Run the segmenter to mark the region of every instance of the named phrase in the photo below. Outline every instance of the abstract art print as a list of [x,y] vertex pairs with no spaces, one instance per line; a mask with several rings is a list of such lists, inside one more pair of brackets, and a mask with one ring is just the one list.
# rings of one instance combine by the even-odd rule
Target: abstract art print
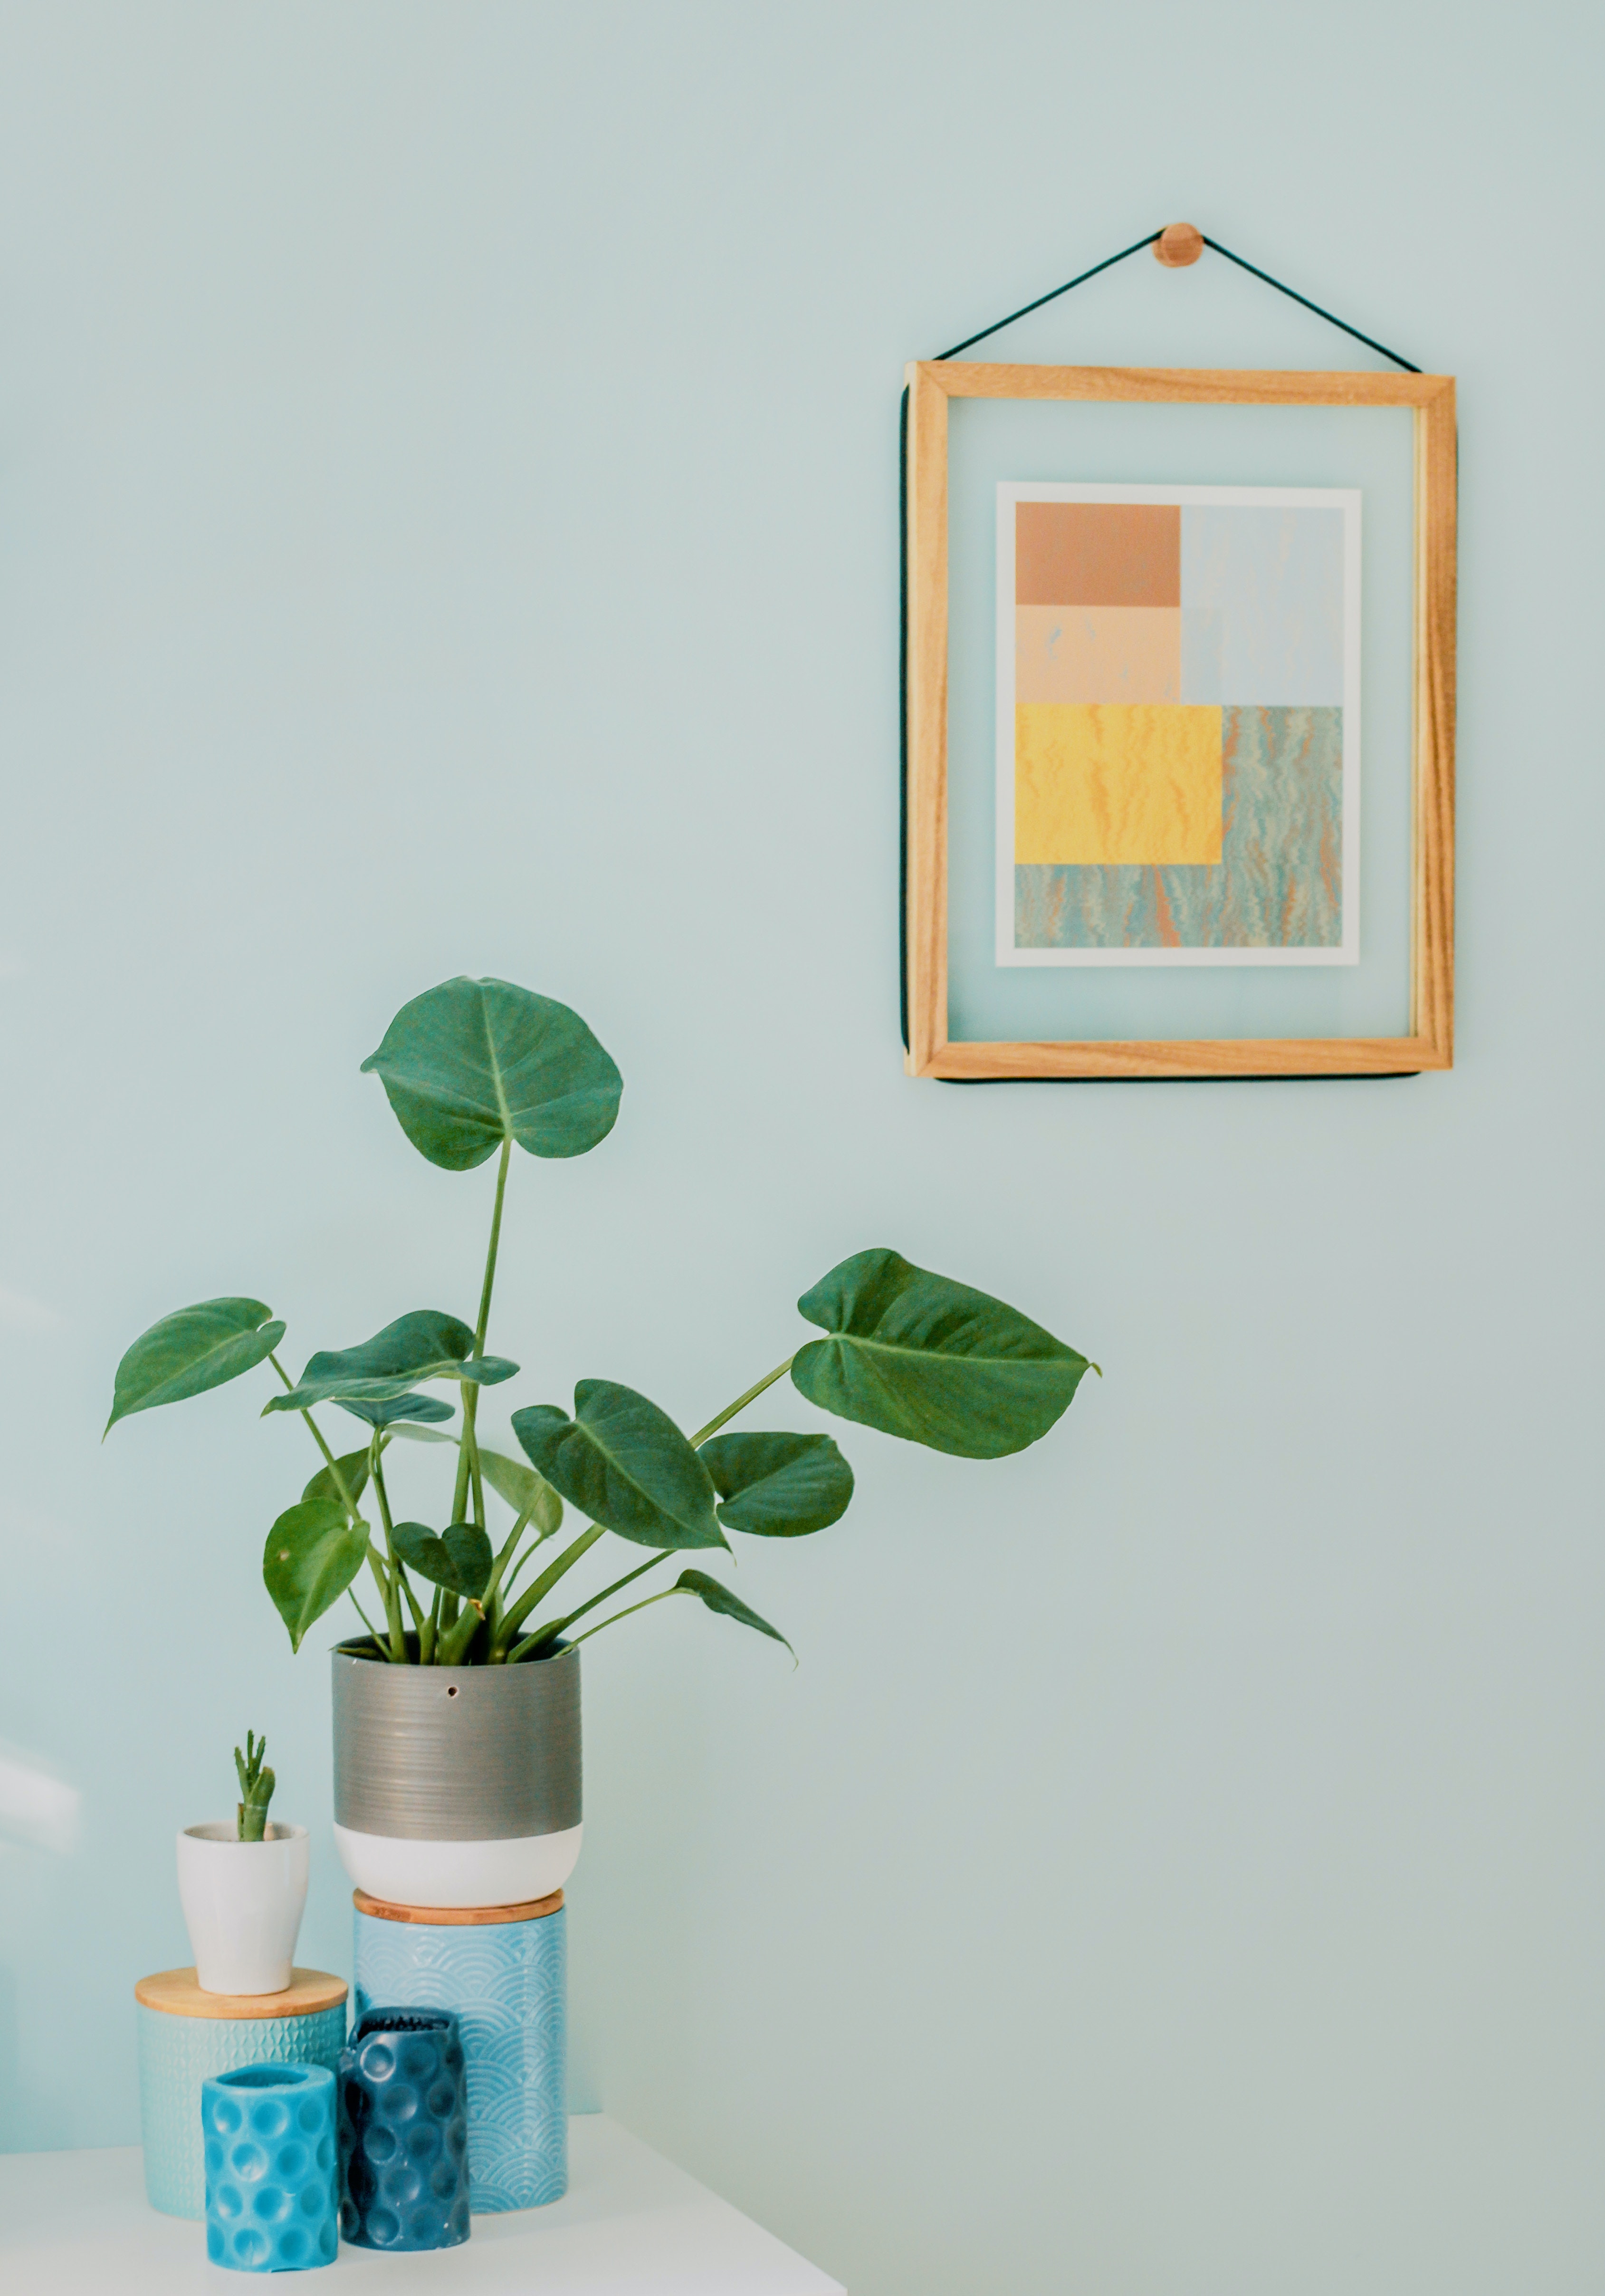
[[1360,496],[1357,490],[1007,482],[997,486],[997,963],[1005,965],[1352,965],[1359,960]]

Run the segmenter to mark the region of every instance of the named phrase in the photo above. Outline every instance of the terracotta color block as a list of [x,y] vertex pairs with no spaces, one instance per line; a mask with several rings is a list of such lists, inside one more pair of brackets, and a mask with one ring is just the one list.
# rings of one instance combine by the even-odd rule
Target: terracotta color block
[[1016,504],[1016,603],[1020,604],[1157,607],[1181,606],[1181,510],[1178,505],[1020,502]]
[[1177,608],[1027,606],[1016,607],[1016,703],[1176,703],[1181,701],[1182,611]]
[[1017,705],[1015,753],[1015,858],[1018,865],[1218,865],[1223,836],[1223,731],[1220,708],[1172,705]]

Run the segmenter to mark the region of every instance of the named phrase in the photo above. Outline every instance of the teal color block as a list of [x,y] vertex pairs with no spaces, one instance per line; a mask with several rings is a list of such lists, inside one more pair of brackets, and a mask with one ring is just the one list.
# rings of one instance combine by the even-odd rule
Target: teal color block
[[210,2262],[229,2270],[275,2272],[316,2268],[334,2262],[339,2244],[334,2077],[323,2066],[263,2062],[202,2082],[199,2114],[204,2145],[207,2255]]
[[358,2021],[373,2007],[390,2005],[446,2009],[457,2017],[466,2060],[471,2203],[475,2214],[536,2206],[562,2197],[568,2185],[566,1914],[562,1908],[543,1918],[514,1923],[434,1926],[423,1921],[392,1922],[358,1912],[355,1915],[355,2013]]
[[1182,512],[1182,702],[1257,705],[1264,707],[1340,707],[1344,701],[1344,514],[1338,509],[1183,505]]
[[136,2004],[142,2136],[146,2194],[151,2207],[169,2215],[198,2220],[205,2214],[205,2176],[199,2104],[202,2083],[247,2066],[266,2062],[317,2065],[333,2074],[345,2038],[346,2009],[343,2003],[303,2015],[274,2019],[222,2019],[181,2016]]
[[1044,947],[1338,947],[1342,941],[1342,710],[1339,709],[1235,709],[1223,710],[1223,841],[1220,865],[1169,866],[1019,865],[1015,870],[1017,945]]

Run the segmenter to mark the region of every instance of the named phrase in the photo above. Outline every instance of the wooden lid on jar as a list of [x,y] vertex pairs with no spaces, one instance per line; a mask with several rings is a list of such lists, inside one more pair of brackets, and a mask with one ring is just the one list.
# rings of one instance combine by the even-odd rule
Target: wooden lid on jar
[[565,1899],[561,1890],[536,1900],[495,1906],[464,1907],[433,1907],[402,1905],[377,1899],[358,1888],[352,1896],[357,1912],[381,1920],[430,1926],[456,1926],[510,1924],[542,1919],[561,1909]]
[[157,1973],[139,1980],[135,1988],[136,2000],[146,2008],[175,2015],[217,2020],[260,2020],[301,2016],[338,2006],[345,2001],[348,1989],[346,1980],[326,1972],[294,1967],[291,1985],[283,1990],[267,1994],[234,1996],[205,1991],[199,1985],[194,1966]]

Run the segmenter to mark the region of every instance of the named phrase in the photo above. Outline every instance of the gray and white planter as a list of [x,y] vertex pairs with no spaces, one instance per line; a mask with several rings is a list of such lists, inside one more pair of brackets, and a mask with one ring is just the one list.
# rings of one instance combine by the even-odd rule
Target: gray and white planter
[[371,1897],[391,1904],[442,1909],[510,1906],[545,1897],[566,1882],[578,1857],[582,1835],[580,1667],[577,1648],[560,1644],[552,1658],[514,1665],[447,1668],[391,1664],[337,1649],[333,1653],[334,1830],[338,1851],[353,1882]]

